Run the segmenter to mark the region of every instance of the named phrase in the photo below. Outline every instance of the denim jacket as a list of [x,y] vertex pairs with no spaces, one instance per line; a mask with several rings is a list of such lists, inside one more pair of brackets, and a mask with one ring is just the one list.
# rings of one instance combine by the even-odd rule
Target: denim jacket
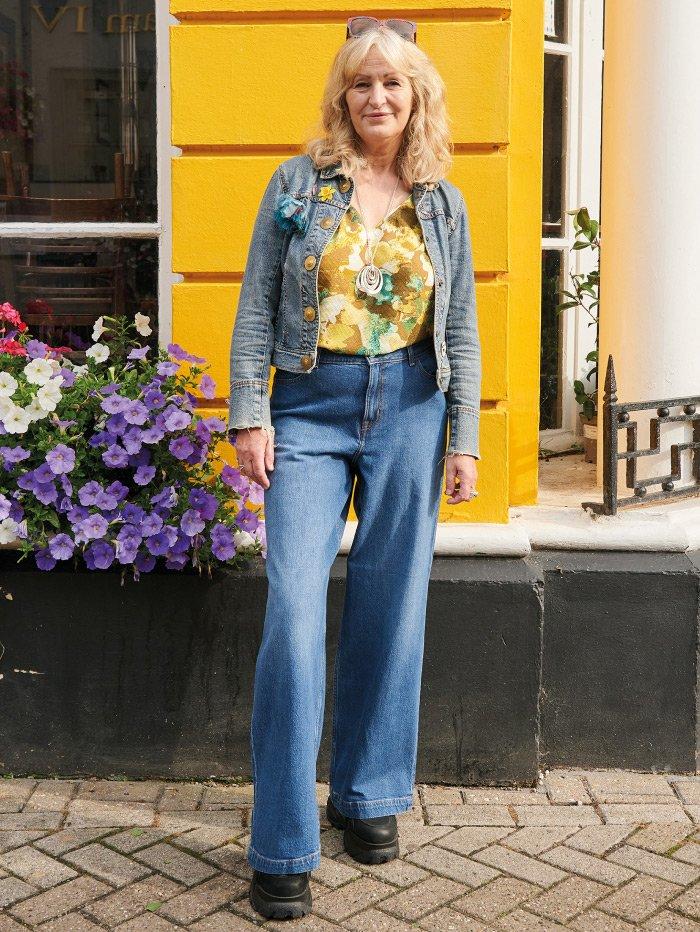
[[[254,226],[232,334],[230,356],[229,435],[234,439],[238,428],[263,426],[274,440],[268,390],[270,365],[293,372],[309,372],[316,366],[319,331],[318,270],[320,259],[350,203],[355,182],[341,174],[339,163],[319,170],[307,153],[288,158],[278,166],[267,185]],[[434,184],[415,183],[412,197],[435,278],[433,343],[437,361],[436,383],[446,395],[450,431],[447,453],[468,453],[478,459],[481,370],[481,350],[476,316],[475,289],[469,222],[464,198],[456,186],[444,179]]]

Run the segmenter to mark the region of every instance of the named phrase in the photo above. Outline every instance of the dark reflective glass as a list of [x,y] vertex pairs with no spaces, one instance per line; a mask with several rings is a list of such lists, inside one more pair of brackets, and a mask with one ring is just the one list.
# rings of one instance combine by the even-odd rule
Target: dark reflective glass
[[60,3],[53,0],[1,0],[0,11],[0,221],[156,221],[156,83],[155,0],[129,0],[127,13],[121,0],[95,0],[79,3]]
[[540,429],[553,429],[562,427],[562,393],[560,361],[562,357],[562,315],[556,313],[555,309],[562,299],[559,293],[561,286],[562,253],[558,250],[544,250],[542,254],[541,339],[540,384]]
[[84,362],[84,352],[92,343],[93,324],[102,315],[114,316],[127,315],[132,321],[137,311],[148,316],[153,333],[141,342],[157,347],[158,245],[156,240],[127,240],[118,238],[70,239],[39,239],[4,237],[0,239],[0,295],[3,301],[9,301],[21,314],[33,336],[51,345],[69,347],[68,356],[77,362]]
[[544,56],[544,114],[543,139],[543,236],[557,236],[564,235],[563,215],[564,211],[564,142],[565,60],[562,56],[551,53]]
[[545,0],[545,13],[544,26],[545,38],[553,41],[564,42],[568,41],[567,36],[567,0]]

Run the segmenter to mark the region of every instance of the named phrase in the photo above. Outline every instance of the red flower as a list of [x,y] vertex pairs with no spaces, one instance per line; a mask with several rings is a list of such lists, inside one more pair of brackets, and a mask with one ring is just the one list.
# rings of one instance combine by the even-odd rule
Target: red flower
[[18,341],[7,338],[0,338],[0,353],[6,353],[10,355],[21,356],[27,356],[27,350]]

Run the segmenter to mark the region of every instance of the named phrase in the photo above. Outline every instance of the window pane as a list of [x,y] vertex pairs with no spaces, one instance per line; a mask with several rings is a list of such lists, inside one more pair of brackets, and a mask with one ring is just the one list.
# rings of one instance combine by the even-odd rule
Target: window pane
[[540,429],[553,429],[562,427],[561,369],[562,345],[562,315],[556,313],[555,307],[563,300],[559,293],[561,286],[562,252],[553,250],[545,250],[542,254],[542,290],[540,396]]
[[554,54],[545,54],[544,63],[544,116],[543,139],[543,236],[565,235],[564,226],[562,221],[564,210],[563,202],[564,154],[563,142],[564,132],[564,87],[565,61],[562,56]]
[[566,15],[567,0],[545,0],[545,20],[544,24],[545,38],[556,41],[563,42],[567,42],[567,28]]
[[155,0],[129,0],[129,14],[117,12],[122,4],[111,0],[94,0],[78,4],[19,0],[1,0],[0,15],[0,221],[156,221],[156,163]]
[[148,339],[150,346],[157,347],[157,308],[158,246],[155,240],[130,240],[110,238],[50,240],[4,237],[0,239],[0,295],[20,312],[33,336],[53,346],[70,347],[69,358],[84,363],[84,352],[92,343],[92,331],[95,320],[102,315],[126,315],[132,319],[136,312],[148,315],[153,333]]

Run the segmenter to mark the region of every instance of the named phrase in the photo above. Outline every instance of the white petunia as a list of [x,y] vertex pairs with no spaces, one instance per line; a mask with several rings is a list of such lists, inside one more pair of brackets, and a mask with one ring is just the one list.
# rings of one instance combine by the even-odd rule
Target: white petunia
[[18,381],[8,372],[0,372],[0,396],[5,397],[12,397],[18,386]]
[[93,341],[97,341],[101,336],[105,331],[106,333],[108,328],[104,327],[104,319],[102,315],[94,322],[92,336]]
[[2,421],[3,425],[8,433],[25,433],[31,422],[30,418],[25,412],[23,408],[14,405],[13,408],[3,416]]
[[77,377],[85,375],[88,371],[87,365],[73,365],[72,370]]
[[0,395],[0,421],[4,416],[4,415],[12,409],[16,404],[8,397]]
[[38,403],[44,410],[49,411],[54,410],[61,398],[60,386],[57,384],[58,380],[54,380],[41,387],[37,392],[36,399]]
[[96,362],[104,362],[109,357],[110,353],[109,348],[104,344],[96,343],[86,351],[86,356],[94,358]]
[[18,526],[17,522],[13,519],[9,517],[0,520],[0,544],[7,544],[13,542],[17,536]]
[[251,534],[245,531],[236,531],[233,536],[235,545],[237,549],[246,548],[254,545],[256,541]]
[[30,403],[23,409],[32,422],[44,418],[49,414],[48,410],[41,406],[38,397],[34,397]]
[[30,361],[24,368],[24,373],[25,377],[30,384],[44,385],[54,374],[53,368],[48,360],[38,358]]
[[138,312],[135,315],[135,325],[139,334],[143,336],[149,336],[152,332],[150,325],[150,318]]

